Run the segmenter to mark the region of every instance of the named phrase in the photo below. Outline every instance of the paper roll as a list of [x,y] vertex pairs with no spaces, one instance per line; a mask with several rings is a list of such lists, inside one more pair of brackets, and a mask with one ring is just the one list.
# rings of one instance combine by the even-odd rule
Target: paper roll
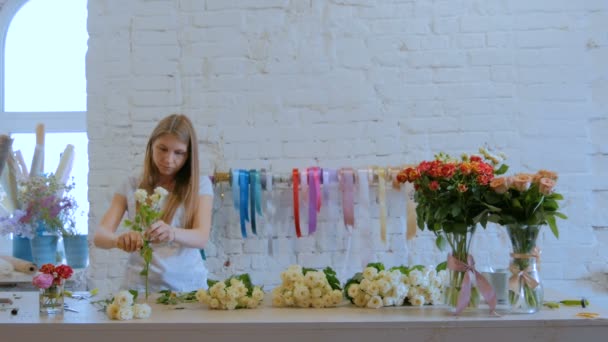
[[35,264],[31,262],[21,259],[10,256],[2,255],[0,255],[0,259],[2,259],[13,265],[15,271],[28,274],[32,274],[36,272],[37,268]]
[[44,173],[44,155],[45,143],[44,139],[45,133],[43,124],[38,124],[36,127],[36,144],[32,160],[30,171],[30,175],[33,176],[40,175]]
[[20,172],[19,176],[21,177],[20,180],[22,179],[24,180],[28,178],[29,176],[29,172],[27,166],[25,162],[22,154],[20,150],[18,150],[14,152],[14,157],[18,164],[20,168]]
[[55,174],[55,177],[59,184],[65,185],[68,180],[73,166],[74,158],[74,147],[72,144],[68,144],[65,149],[61,156],[61,158]]
[[2,134],[4,135],[0,135],[0,175],[1,175],[6,164],[6,162],[11,151],[13,140],[7,135]]

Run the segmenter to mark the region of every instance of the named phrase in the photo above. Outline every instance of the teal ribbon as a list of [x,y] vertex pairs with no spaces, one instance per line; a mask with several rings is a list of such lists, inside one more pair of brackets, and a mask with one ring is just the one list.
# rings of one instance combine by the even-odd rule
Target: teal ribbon
[[247,237],[246,228],[246,221],[249,221],[248,213],[249,181],[249,173],[245,170],[239,170],[239,181],[240,197],[239,201],[240,207],[240,217],[241,233],[243,238]]
[[256,192],[257,185],[260,185],[259,175],[257,171],[253,169],[249,171],[249,182],[250,190],[249,194],[250,202],[250,207],[251,227],[253,234],[257,235],[256,220],[255,221],[256,211],[256,205],[259,206],[259,200],[255,197],[257,197]]
[[231,170],[231,183],[233,200],[234,206],[236,210],[239,210],[239,170]]

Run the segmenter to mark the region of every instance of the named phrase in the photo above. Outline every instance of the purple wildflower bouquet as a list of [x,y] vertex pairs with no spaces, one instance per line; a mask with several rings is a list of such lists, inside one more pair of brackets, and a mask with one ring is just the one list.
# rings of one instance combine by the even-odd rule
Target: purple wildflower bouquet
[[19,236],[28,238],[45,233],[65,235],[72,235],[75,230],[75,215],[77,207],[75,199],[68,193],[75,187],[74,183],[63,184],[59,183],[54,175],[50,173],[28,178],[19,182],[19,188],[17,198],[19,207],[9,216],[0,217],[0,234],[5,235],[12,233]]

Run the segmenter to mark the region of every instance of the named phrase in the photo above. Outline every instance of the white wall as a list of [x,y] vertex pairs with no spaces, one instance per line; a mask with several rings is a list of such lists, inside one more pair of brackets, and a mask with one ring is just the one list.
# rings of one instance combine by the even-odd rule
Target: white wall
[[[196,124],[203,150],[203,168],[206,173],[233,168],[268,168],[285,175],[295,167],[361,168],[419,162],[442,150],[449,153],[475,152],[483,143],[507,153],[512,170],[528,171],[546,168],[560,172],[559,187],[566,197],[563,210],[570,218],[559,223],[562,235],[558,241],[546,230],[541,240],[544,279],[593,278],[608,271],[608,215],[604,209],[608,203],[608,139],[604,133],[608,128],[608,1],[494,1],[248,0],[185,0],[133,1],[89,0],[89,49],[87,59],[91,232],[100,220],[119,181],[140,165],[148,135],[158,119],[174,111],[188,114]],[[376,260],[390,264],[439,263],[446,255],[434,249],[433,239],[425,232],[407,243],[403,234],[404,206],[402,193],[389,193],[389,243],[383,244],[379,237],[378,205],[373,202],[368,212],[357,206],[357,227],[351,239],[351,256],[345,255],[348,238],[343,226],[336,189],[331,190],[321,214],[320,232],[312,237],[294,239],[289,189],[273,192],[271,201],[277,208],[275,216],[266,213],[266,222],[272,223],[274,247],[270,253],[266,236],[241,239],[235,210],[230,205],[230,188],[217,191],[216,215],[206,264],[216,278],[238,272],[251,272],[255,282],[271,286],[279,282],[279,271],[295,261],[310,267],[334,266],[345,279],[365,261]],[[90,287],[116,289],[123,271],[124,253],[92,249]],[[508,256],[508,243],[501,229],[493,227],[477,235],[475,254],[479,262],[503,268]],[[227,191],[225,205],[219,202],[221,191]]]

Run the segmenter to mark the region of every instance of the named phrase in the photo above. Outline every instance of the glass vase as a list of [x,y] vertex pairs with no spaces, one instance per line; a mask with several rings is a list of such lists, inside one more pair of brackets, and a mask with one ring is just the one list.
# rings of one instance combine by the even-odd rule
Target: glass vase
[[[464,264],[468,264],[470,257],[469,251],[471,242],[475,231],[475,227],[469,227],[465,234],[453,233],[446,233],[445,237],[451,249],[448,259],[448,283],[445,289],[445,302],[451,312],[457,314],[461,312],[459,308],[459,299],[460,295],[463,290],[463,284],[467,271],[463,271],[450,268],[450,259],[452,258]],[[468,302],[462,311],[478,311],[480,300],[480,295],[475,283],[474,277],[469,273],[470,295]]]
[[64,282],[62,281],[56,285],[52,285],[46,289],[39,289],[39,295],[40,313],[45,315],[58,314],[63,314],[64,310]]
[[523,224],[512,224],[507,226],[507,230],[512,246],[511,260],[509,266],[510,275],[509,280],[509,298],[511,306],[511,313],[517,313],[528,314],[537,312],[541,309],[544,297],[542,281],[539,272],[539,251],[536,243],[540,229],[540,226],[527,225]]

